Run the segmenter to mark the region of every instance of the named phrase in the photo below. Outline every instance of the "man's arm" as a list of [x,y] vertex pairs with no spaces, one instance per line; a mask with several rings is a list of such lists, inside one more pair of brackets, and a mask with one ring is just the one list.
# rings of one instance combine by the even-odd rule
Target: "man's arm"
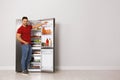
[[25,44],[27,44],[29,43],[25,41],[21,38],[21,34],[17,33],[16,36],[17,39],[21,42]]
[[43,22],[45,23],[37,24],[34,26],[32,26],[33,30],[35,28],[37,28],[48,23],[49,22]]

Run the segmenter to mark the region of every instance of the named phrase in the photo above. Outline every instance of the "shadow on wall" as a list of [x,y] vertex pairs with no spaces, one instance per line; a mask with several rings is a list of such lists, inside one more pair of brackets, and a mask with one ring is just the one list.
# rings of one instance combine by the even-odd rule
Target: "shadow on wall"
[[59,48],[60,39],[59,38],[60,26],[59,24],[55,24],[55,68],[57,71],[59,64],[60,59],[59,61],[60,56],[58,55],[60,55],[59,51],[60,47]]

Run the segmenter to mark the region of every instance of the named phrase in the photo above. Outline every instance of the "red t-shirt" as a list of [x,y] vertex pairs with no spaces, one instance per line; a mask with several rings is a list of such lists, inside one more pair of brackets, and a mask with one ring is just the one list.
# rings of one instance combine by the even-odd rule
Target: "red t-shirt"
[[[27,25],[25,28],[22,24],[22,27],[21,25],[19,29],[18,27],[17,33],[21,34],[21,37],[22,39],[30,44],[31,44],[31,32],[32,26],[31,25]],[[25,43],[20,42],[23,44]]]

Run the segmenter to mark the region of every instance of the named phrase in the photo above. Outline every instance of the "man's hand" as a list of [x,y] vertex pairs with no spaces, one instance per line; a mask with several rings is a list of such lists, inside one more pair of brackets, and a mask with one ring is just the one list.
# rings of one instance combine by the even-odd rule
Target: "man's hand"
[[25,44],[29,44],[29,43],[25,41],[21,38],[21,34],[17,33],[16,36],[19,41]]
[[42,23],[42,25],[44,25],[48,23],[49,22],[46,22]]
[[45,23],[37,24],[34,26],[32,26],[33,30],[35,28],[37,28],[48,23],[49,22],[43,22]]
[[25,41],[24,44],[29,44],[29,43]]

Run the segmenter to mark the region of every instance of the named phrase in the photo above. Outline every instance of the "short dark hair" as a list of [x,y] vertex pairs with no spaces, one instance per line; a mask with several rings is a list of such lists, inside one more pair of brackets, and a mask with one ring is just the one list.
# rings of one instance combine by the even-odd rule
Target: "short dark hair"
[[26,19],[28,20],[28,17],[25,16],[21,18],[23,19],[21,20]]

